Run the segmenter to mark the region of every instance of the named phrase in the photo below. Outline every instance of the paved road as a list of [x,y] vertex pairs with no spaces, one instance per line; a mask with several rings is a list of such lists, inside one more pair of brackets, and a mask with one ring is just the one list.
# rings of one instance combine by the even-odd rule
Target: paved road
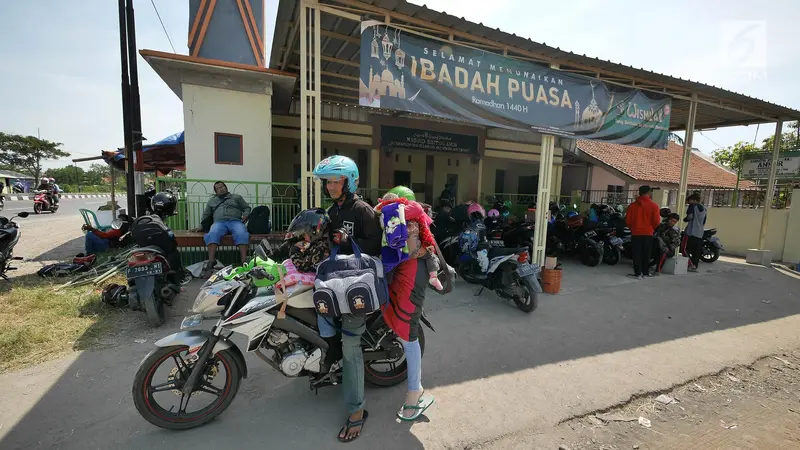
[[68,215],[75,215],[79,214],[79,209],[88,209],[95,210],[100,206],[106,204],[111,198],[87,198],[83,199],[61,199],[58,211],[54,213],[45,212],[39,215],[33,214],[33,201],[7,201],[3,210],[0,214],[9,217],[22,211],[26,211],[32,214],[26,219],[19,219],[24,221],[39,220],[58,220],[58,217]]
[[[437,333],[427,332],[423,383],[438,399],[423,422],[402,425],[392,416],[404,398],[404,385],[388,389],[366,389],[370,417],[362,437],[347,448],[420,449],[509,448],[511,443],[528,443],[519,448],[558,448],[558,444],[539,442],[541,433],[571,417],[624,402],[635,394],[661,390],[733,365],[748,363],[782,348],[800,348],[800,280],[771,269],[721,262],[697,274],[636,281],[625,277],[627,266],[587,268],[566,263],[563,285],[570,288],[565,295],[544,297],[538,309],[528,316],[487,291],[479,298],[473,297],[473,287],[461,282],[450,296],[428,295],[426,306]],[[307,379],[285,379],[250,354],[246,357],[250,371],[231,407],[215,421],[199,429],[185,432],[170,432],[153,427],[138,415],[131,401],[131,383],[138,364],[157,339],[176,330],[180,317],[156,331],[146,328],[142,314],[131,313],[108,339],[109,349],[84,352],[19,373],[0,375],[0,449],[64,448],[75,449],[214,449],[234,443],[237,448],[338,448],[335,436],[345,417],[338,388],[326,388],[316,396],[308,390]],[[186,292],[172,314],[179,317],[187,309],[192,292]]]
[[14,251],[15,256],[24,257],[23,261],[14,263],[17,270],[8,272],[8,276],[12,278],[23,275],[34,273],[44,266],[56,262],[62,262],[79,253],[84,251],[84,233],[80,230],[84,222],[78,210],[82,208],[96,210],[99,206],[107,203],[110,198],[88,198],[84,199],[61,199],[58,211],[54,213],[33,214],[33,201],[14,201],[5,203],[5,207],[0,214],[9,217],[23,211],[31,213],[28,217],[15,219],[19,225],[22,233],[20,240]]

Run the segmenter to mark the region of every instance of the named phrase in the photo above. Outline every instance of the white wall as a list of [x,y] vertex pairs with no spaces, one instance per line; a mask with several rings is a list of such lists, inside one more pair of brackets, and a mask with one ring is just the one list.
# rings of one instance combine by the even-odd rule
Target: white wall
[[[183,97],[187,179],[205,179],[270,182],[272,174],[271,141],[271,92],[263,94],[248,93],[187,84],[183,84]],[[214,157],[214,132],[243,135],[243,165],[216,164]]]
[[[260,94],[206,87],[183,83],[183,98],[186,162],[186,175],[188,179],[213,180],[206,183],[192,182],[187,183],[186,196],[188,203],[188,217],[190,227],[198,226],[205,203],[213,193],[214,180],[266,183],[272,181],[272,139],[271,90]],[[215,132],[242,135],[243,165],[215,164]],[[241,195],[252,206],[259,204],[270,204],[273,193],[271,186],[262,184],[258,186],[248,183],[228,183],[229,190]]]

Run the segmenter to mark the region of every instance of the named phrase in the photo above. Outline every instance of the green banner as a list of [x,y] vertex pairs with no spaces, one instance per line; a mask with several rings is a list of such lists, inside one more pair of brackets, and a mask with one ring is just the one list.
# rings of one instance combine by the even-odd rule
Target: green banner
[[671,98],[607,84],[595,79],[559,71],[542,65],[516,60],[488,52],[420,36],[374,21],[362,21],[359,94],[360,104],[364,106],[426,114],[449,119],[496,127],[545,133],[577,139],[591,139],[650,148],[666,148],[669,134]]

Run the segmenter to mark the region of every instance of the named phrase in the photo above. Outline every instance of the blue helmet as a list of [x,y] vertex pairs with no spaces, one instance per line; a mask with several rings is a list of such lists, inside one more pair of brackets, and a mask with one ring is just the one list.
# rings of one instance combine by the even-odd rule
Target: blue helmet
[[334,155],[324,159],[317,164],[313,171],[313,176],[317,178],[324,179],[337,177],[341,177],[347,179],[347,190],[351,193],[356,193],[359,181],[359,171],[355,162],[350,158],[340,155]]

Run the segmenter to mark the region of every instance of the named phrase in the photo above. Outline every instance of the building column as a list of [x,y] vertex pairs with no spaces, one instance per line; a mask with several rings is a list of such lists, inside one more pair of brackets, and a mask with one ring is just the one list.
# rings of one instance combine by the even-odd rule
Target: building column
[[320,207],[322,198],[321,191],[321,183],[313,179],[312,170],[321,159],[321,114],[321,42],[320,38],[321,24],[320,10],[318,3],[301,0],[300,5],[300,97],[301,103],[300,108],[301,134],[300,141],[301,163],[301,208]]
[[379,189],[380,167],[380,149],[370,149],[369,166],[369,189],[374,190]]
[[542,137],[541,154],[539,165],[539,179],[537,196],[536,217],[536,226],[534,232],[534,255],[531,255],[532,262],[539,264],[540,267],[544,267],[547,236],[547,225],[553,168],[555,137],[551,135],[544,134]]
[[689,116],[687,123],[684,141],[684,151],[678,193],[678,197],[676,201],[677,205],[677,212],[682,219],[685,215],[686,209],[686,201],[689,167],[692,149],[693,133],[697,109],[697,94],[693,92],[690,104]]
[[777,167],[777,162],[779,157],[782,137],[782,121],[777,121],[776,127],[770,171],[770,174],[768,179],[766,195],[760,230],[758,245],[758,250],[766,250],[766,237],[768,226],[768,218],[772,205],[774,197]]

